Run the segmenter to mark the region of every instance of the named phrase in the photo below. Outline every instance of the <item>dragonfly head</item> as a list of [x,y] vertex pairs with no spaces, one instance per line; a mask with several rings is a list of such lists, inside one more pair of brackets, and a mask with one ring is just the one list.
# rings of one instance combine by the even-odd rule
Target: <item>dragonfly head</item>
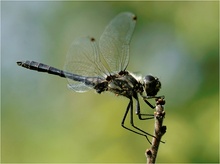
[[146,75],[148,76],[145,76],[143,80],[143,84],[145,89],[145,91],[148,97],[149,96],[155,96],[160,89],[161,87],[161,83],[158,78],[150,75]]

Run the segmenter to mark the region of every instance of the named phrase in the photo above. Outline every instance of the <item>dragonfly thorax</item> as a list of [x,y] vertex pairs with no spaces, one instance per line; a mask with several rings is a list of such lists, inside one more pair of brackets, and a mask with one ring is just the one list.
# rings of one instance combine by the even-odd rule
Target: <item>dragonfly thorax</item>
[[139,81],[135,79],[136,78],[129,73],[130,72],[125,71],[122,73],[120,73],[113,75],[108,76],[105,81],[102,82],[96,85],[94,88],[99,93],[106,91],[109,91],[114,93],[117,95],[121,95],[129,98],[133,96],[135,94],[144,92],[143,85]]

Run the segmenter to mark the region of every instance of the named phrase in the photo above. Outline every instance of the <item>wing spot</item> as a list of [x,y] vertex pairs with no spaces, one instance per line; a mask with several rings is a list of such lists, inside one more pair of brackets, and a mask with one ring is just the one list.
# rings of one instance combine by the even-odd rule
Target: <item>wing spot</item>
[[96,38],[92,37],[89,39],[93,42],[96,40],[94,39]]
[[137,16],[133,16],[133,20],[137,21],[135,20],[137,20]]

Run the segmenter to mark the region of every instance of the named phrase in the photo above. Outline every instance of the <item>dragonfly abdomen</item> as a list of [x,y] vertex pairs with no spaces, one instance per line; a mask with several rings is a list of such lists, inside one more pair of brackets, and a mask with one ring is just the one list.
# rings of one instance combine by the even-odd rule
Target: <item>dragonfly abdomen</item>
[[61,77],[65,77],[65,75],[63,71],[59,69],[49,66],[45,64],[33,61],[28,61],[29,60],[25,61],[19,61],[16,63],[20,66],[24,67],[28,69],[37,71],[42,72],[46,72],[50,74],[57,75]]
[[81,82],[89,86],[91,86],[93,87],[99,83],[103,81],[103,78],[97,77],[88,77],[75,74],[67,72],[45,64],[33,61],[28,61],[28,60],[26,61],[18,61],[17,63],[18,65],[28,69],[36,71],[41,72],[49,73],[50,74],[59,76],[65,78],[72,79],[70,80]]

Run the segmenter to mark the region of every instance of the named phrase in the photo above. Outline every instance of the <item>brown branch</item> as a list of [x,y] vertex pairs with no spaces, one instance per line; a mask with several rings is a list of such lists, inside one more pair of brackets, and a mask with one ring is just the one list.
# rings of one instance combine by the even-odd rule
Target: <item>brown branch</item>
[[163,105],[165,104],[165,100],[161,98],[156,100],[156,110],[154,114],[155,118],[155,127],[154,134],[155,138],[152,139],[152,144],[150,149],[147,149],[145,154],[147,158],[147,164],[152,164],[156,162],[156,159],[159,147],[160,142],[164,143],[165,142],[161,141],[162,136],[165,134],[166,130],[166,126],[163,126],[163,120],[165,116],[165,113]]

